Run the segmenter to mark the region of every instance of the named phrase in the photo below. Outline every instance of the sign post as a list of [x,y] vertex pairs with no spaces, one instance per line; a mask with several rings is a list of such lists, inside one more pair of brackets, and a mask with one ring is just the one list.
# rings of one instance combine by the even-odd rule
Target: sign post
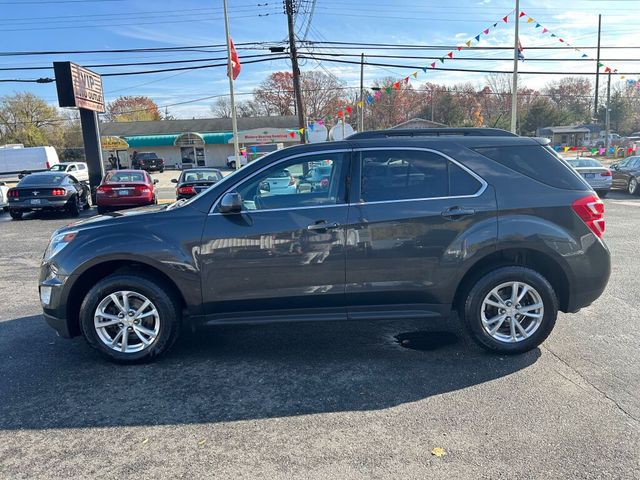
[[95,193],[104,175],[104,168],[99,130],[98,113],[105,112],[105,105],[101,78],[98,74],[71,62],[53,62],[59,103],[59,107],[74,107],[79,109],[84,143],[85,155],[89,172],[89,179],[93,200],[95,203]]

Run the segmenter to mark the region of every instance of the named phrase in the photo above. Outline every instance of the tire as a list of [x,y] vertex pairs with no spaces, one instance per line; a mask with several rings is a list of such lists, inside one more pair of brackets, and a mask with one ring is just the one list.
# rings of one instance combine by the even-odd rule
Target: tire
[[78,195],[75,195],[70,201],[70,203],[68,207],[68,210],[69,214],[73,217],[78,217],[80,214],[80,199]]
[[164,172],[164,168],[160,168],[162,169],[159,169],[159,173],[163,173]]
[[[101,280],[86,294],[80,309],[80,328],[87,343],[111,361],[123,364],[133,364],[151,361],[171,347],[177,338],[180,330],[181,316],[180,303],[171,287],[144,274],[136,273],[116,273]],[[107,345],[105,339],[116,338],[122,328],[118,325],[101,328],[95,327],[94,320],[98,308],[104,308],[105,300],[114,313],[118,311],[109,296],[114,293],[128,291],[131,310],[136,309],[142,302],[142,297],[147,299],[152,303],[147,309],[154,307],[157,314],[148,316],[139,322],[145,322],[144,327],[148,331],[155,330],[155,337],[143,335],[151,343],[145,347],[136,331],[125,331],[128,337],[126,348],[143,348],[139,351],[121,352],[123,340],[115,344],[117,350]],[[138,323],[124,328],[131,329],[143,327],[143,323]],[[122,303],[122,297],[118,297]]]
[[633,177],[629,180],[628,189],[628,193],[635,196],[640,194],[640,187],[638,184],[638,180],[634,177]]
[[98,214],[102,215],[109,212],[109,210],[108,209],[104,207],[98,206],[97,209]]
[[23,212],[10,209],[9,208],[9,213],[11,218],[14,220],[22,220],[23,218]]
[[89,210],[91,207],[92,206],[91,197],[90,193],[88,191],[86,192],[85,193],[85,202],[83,205],[82,209],[85,210]]
[[600,190],[595,192],[597,193],[597,194],[601,199],[606,198],[609,192],[608,190]]
[[10,207],[7,206],[3,207],[3,212],[5,212],[5,213],[9,212],[9,208]]
[[[556,294],[550,283],[540,273],[525,267],[512,266],[499,268],[482,276],[470,290],[465,298],[463,315],[464,321],[473,340],[486,350],[501,354],[517,354],[526,352],[540,345],[548,336],[554,327],[558,310],[558,302]],[[510,298],[503,292],[513,292],[511,285],[516,282],[526,284],[530,289],[522,300],[524,304],[521,310],[515,311],[514,305],[506,306]],[[485,303],[492,291],[505,284],[510,285],[497,291],[501,298],[507,300],[501,304],[506,307],[500,309]],[[518,311],[527,311],[527,305],[537,305],[541,302],[544,310],[528,310],[531,315],[543,314],[541,318],[532,318],[527,315],[523,317]],[[520,318],[513,325],[508,314],[515,312],[514,318]],[[518,323],[527,335],[523,336],[517,328]],[[494,335],[487,331],[499,327]],[[497,304],[497,296],[489,297]],[[497,318],[507,315],[502,322]],[[490,322],[496,317],[498,321]],[[521,293],[523,289],[516,287]],[[510,340],[519,337],[516,341]],[[483,320],[483,314],[487,321]]]

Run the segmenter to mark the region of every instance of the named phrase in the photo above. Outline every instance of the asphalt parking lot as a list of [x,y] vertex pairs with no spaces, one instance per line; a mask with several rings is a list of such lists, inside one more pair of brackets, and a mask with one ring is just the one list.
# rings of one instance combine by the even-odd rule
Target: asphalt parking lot
[[[613,272],[607,292],[592,306],[574,315],[561,315],[550,338],[540,348],[519,357],[501,357],[485,353],[469,342],[456,321],[344,323],[215,327],[194,333],[185,331],[174,348],[153,364],[125,367],[107,363],[80,339],[62,340],[41,320],[36,282],[40,258],[53,229],[72,221],[60,215],[39,215],[16,223],[0,212],[0,478],[184,478],[416,478],[624,478],[640,478],[640,256],[638,250],[640,199],[616,192],[606,199],[608,244],[613,254]],[[442,457],[431,455],[434,448],[445,449]],[[400,345],[397,338],[408,339],[408,349]]]

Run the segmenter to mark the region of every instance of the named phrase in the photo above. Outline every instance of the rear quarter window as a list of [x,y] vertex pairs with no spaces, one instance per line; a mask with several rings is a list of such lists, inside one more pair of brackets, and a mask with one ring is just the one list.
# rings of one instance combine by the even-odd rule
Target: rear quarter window
[[571,168],[566,162],[548,151],[541,145],[519,145],[517,146],[482,147],[473,148],[474,151],[515,171],[552,187],[569,190],[584,190],[590,188]]

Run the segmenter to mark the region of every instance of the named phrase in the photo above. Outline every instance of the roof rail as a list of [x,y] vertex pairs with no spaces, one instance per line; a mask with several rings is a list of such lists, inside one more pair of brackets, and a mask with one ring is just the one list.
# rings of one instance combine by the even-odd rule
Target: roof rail
[[358,132],[346,138],[347,140],[388,138],[401,137],[428,137],[451,136],[479,136],[516,137],[517,135],[502,129],[492,128],[472,128],[434,128],[412,129],[393,129]]

